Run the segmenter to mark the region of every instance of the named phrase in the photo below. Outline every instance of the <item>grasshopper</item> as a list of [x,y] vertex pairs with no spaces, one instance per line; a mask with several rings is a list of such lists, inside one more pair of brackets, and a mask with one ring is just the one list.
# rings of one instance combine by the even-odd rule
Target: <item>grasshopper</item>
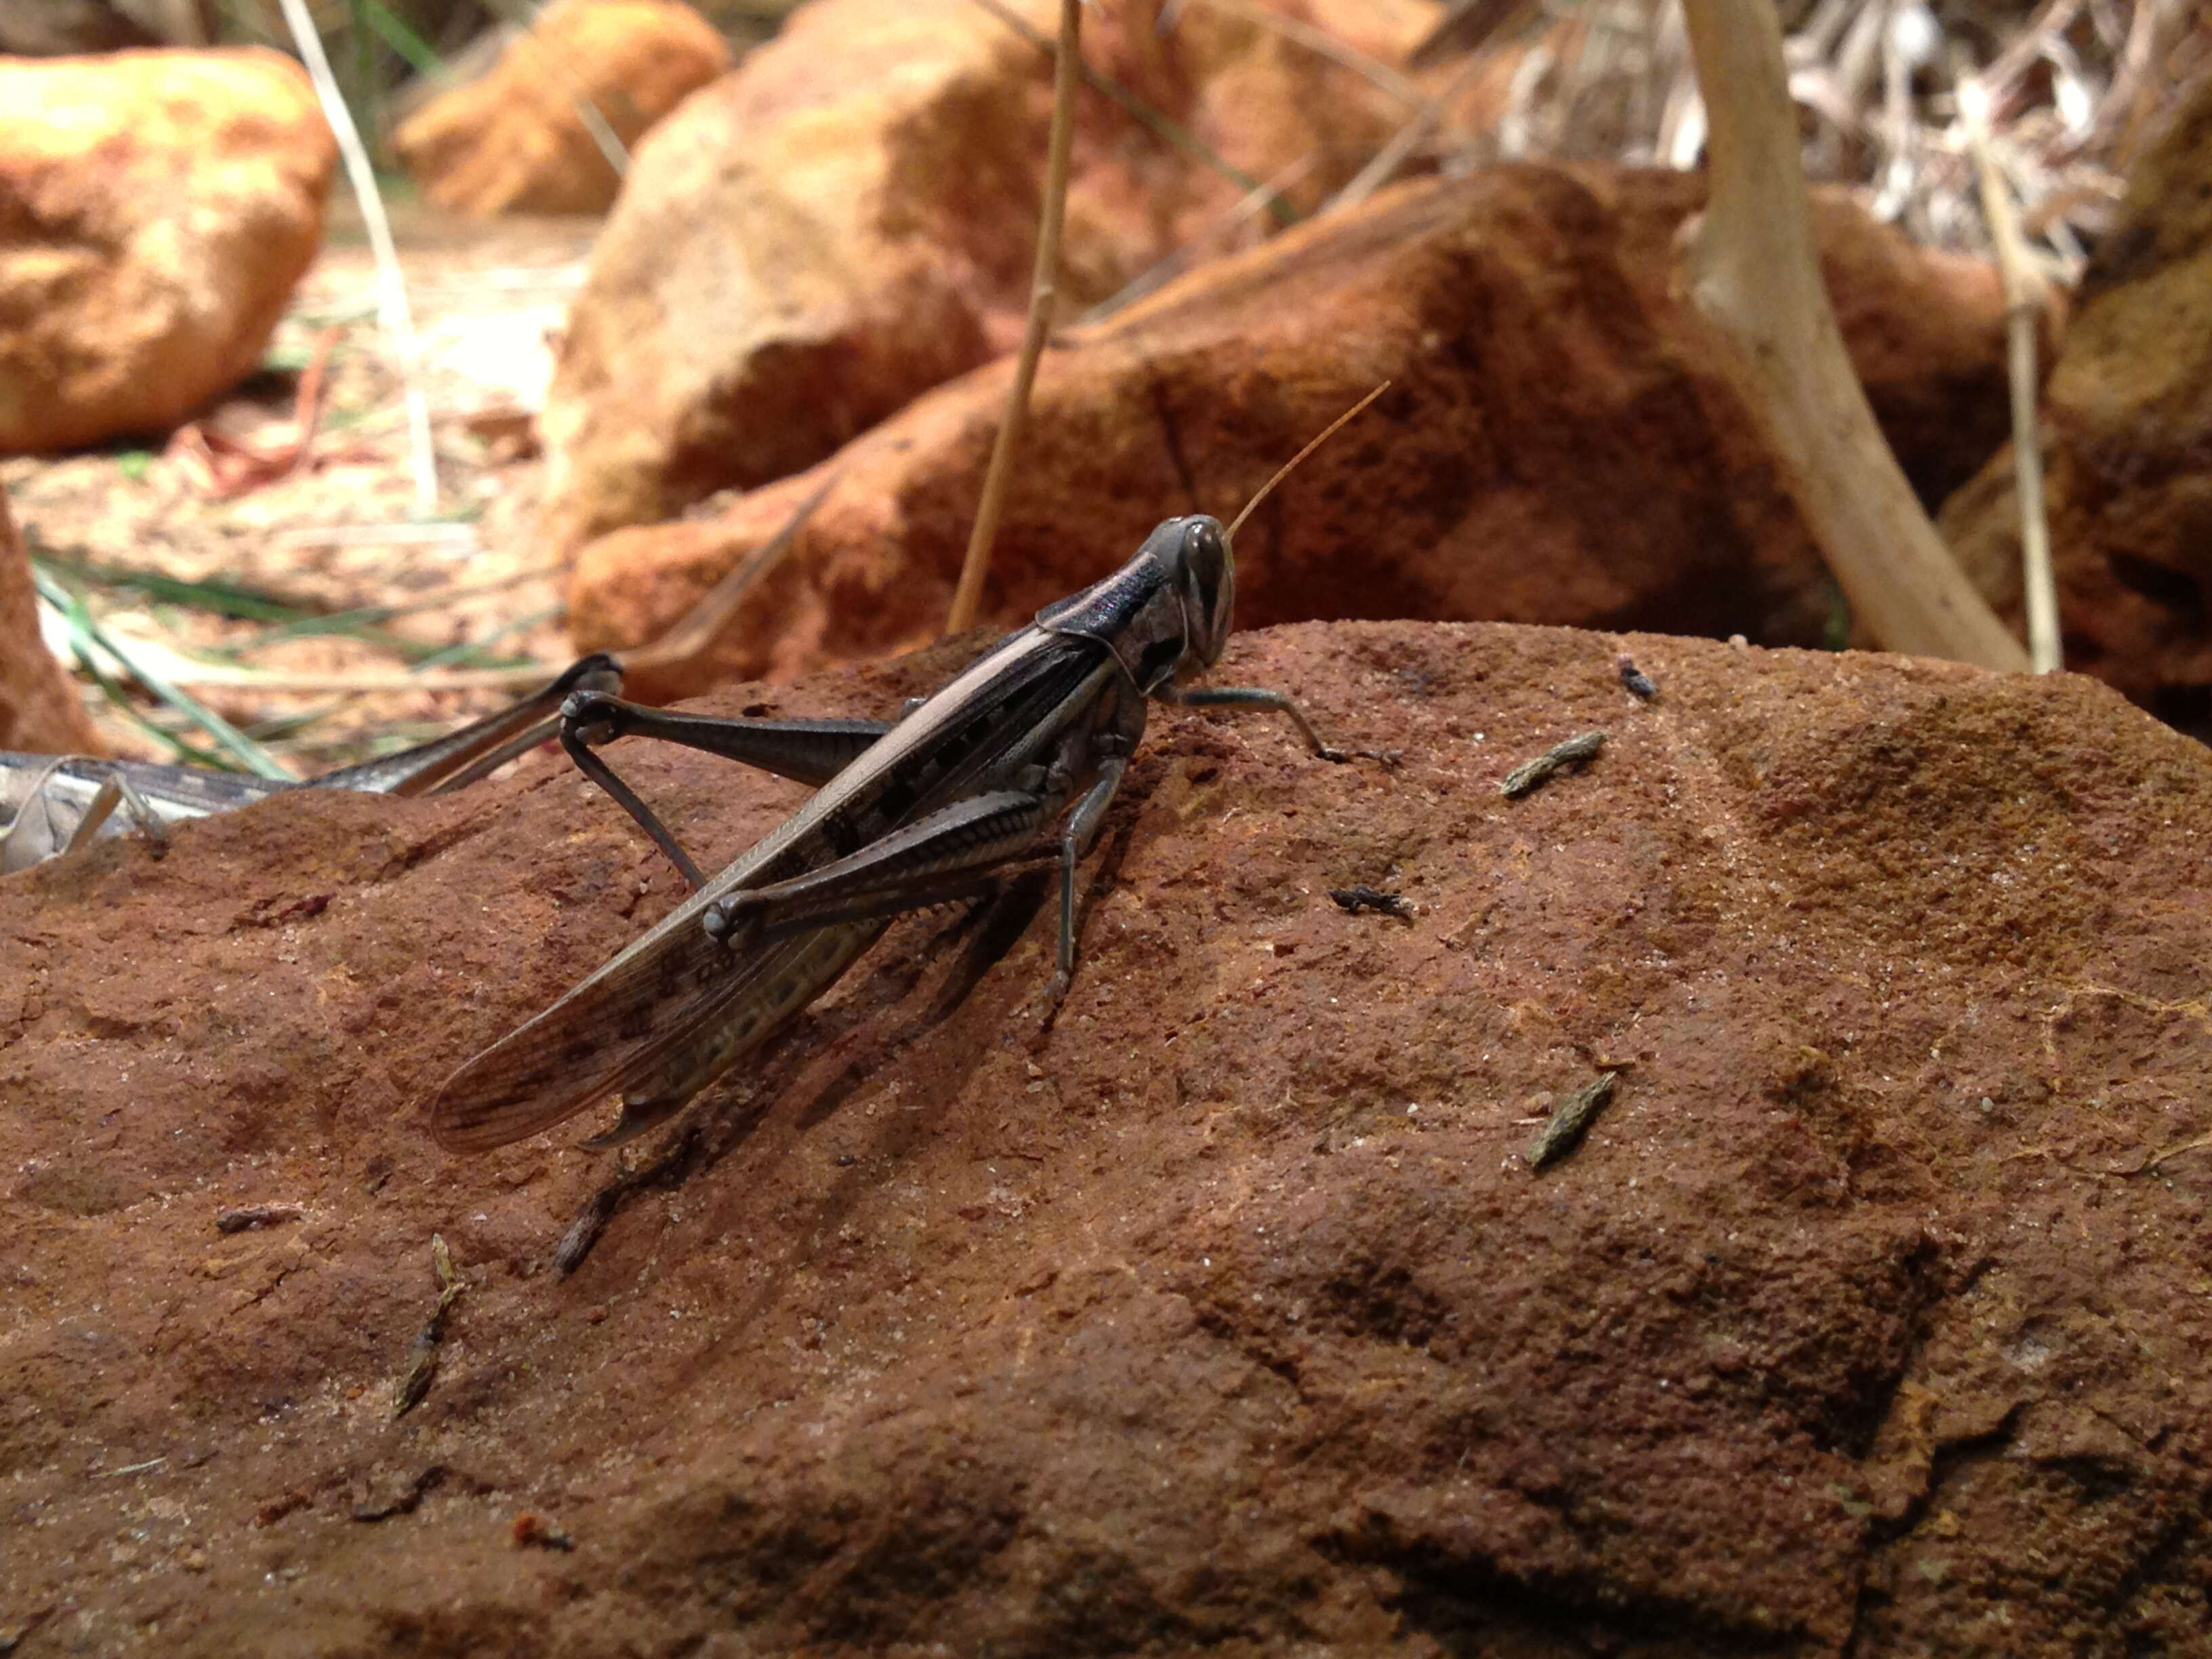
[[621,672],[613,657],[598,653],[580,659],[541,690],[508,708],[428,744],[295,782],[176,765],[0,751],[0,873],[10,873],[78,850],[101,835],[118,835],[132,824],[159,845],[171,823],[243,806],[276,793],[303,788],[340,789],[407,796],[446,793],[466,786],[555,733],[564,702],[575,691],[618,688]]
[[[458,1068],[428,1105],[431,1133],[449,1151],[483,1152],[552,1127],[612,1093],[621,1095],[620,1121],[588,1146],[617,1145],[672,1115],[830,987],[901,913],[984,896],[1009,867],[1056,858],[1060,870],[1058,960],[1048,1000],[1057,1006],[1076,964],[1076,869],[1091,846],[1145,729],[1149,703],[1270,708],[1287,715],[1313,755],[1339,763],[1352,757],[1322,742],[1298,707],[1280,691],[1183,684],[1221,659],[1232,629],[1234,532],[1280,477],[1381,391],[1379,387],[1277,474],[1228,527],[1205,514],[1166,520],[1119,571],[1045,610],[893,724],[861,720],[747,720],[661,713],[591,689],[572,694],[563,709],[562,743],[579,766],[630,812],[694,889],[688,901],[549,1007]],[[593,750],[623,735],[656,736],[819,787],[803,808],[708,881],[667,830]]]

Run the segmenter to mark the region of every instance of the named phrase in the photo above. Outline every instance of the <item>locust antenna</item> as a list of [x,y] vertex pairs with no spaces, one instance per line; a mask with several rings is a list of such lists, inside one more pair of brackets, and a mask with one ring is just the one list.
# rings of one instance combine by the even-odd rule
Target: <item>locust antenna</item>
[[1228,526],[1224,536],[1233,544],[1237,532],[1262,501],[1291,473],[1330,438],[1382,395],[1393,383],[1389,379],[1379,384],[1308,443],[1292,459],[1280,468],[1248,501]]

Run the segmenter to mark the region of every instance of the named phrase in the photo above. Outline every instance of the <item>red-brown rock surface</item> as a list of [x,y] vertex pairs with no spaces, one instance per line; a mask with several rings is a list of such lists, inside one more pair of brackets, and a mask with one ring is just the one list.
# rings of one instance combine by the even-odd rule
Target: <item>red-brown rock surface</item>
[[[2205,437],[2212,424],[2212,82],[2200,82],[2135,167],[2116,227],[2100,243],[2076,297],[2062,347],[2045,384],[2041,415],[2051,541],[2068,666],[2097,676],[2170,717],[2202,724],[2212,712],[2212,459]],[[1944,507],[1939,527],[1983,590],[2008,617],[2021,616],[2019,512],[2010,447]]]
[[253,368],[296,283],[315,255],[337,151],[304,71],[292,60],[262,48],[129,52],[100,57],[0,62],[0,453],[56,449],[171,427]]
[[614,203],[622,179],[578,112],[579,102],[588,103],[620,144],[629,148],[684,99],[730,67],[728,46],[699,14],[678,0],[560,0],[536,17],[485,76],[440,95],[408,118],[393,135],[394,148],[428,201],[480,216],[507,212],[601,213]]
[[[628,823],[555,763],[446,802],[297,795],[180,830],[166,860],[130,846],[0,883],[1,1627],[34,1653],[286,1654],[1299,1651],[1636,1656],[2196,1653],[2210,1615],[2212,1031],[2203,1000],[2212,757],[2084,679],[2002,678],[1949,665],[1514,628],[1347,623],[1243,639],[1222,675],[1297,689],[1333,732],[1404,751],[1400,768],[1314,763],[1276,723],[1162,712],[1109,826],[1074,990],[1048,1036],[1034,1023],[1050,926],[940,941],[943,916],[908,921],[744,1084],[708,1097],[689,1175],[634,1192],[574,1278],[549,1272],[549,1252],[611,1165],[556,1144],[459,1162],[430,1149],[414,1107],[450,1066],[542,1004],[667,907],[671,879]],[[623,750],[635,775],[710,857],[759,836],[797,796],[711,761]],[[728,694],[713,707],[888,710],[930,678],[916,664]],[[1537,1118],[1603,1065],[1623,1081],[1577,1152],[1536,1176],[1522,1162]],[[389,1402],[434,1303],[434,1232],[465,1279],[422,1402],[395,1423]],[[1510,763],[1590,726],[1613,734],[1594,765],[1511,804],[1495,787]],[[1364,881],[1404,893],[1413,919],[1340,913],[1324,890]],[[1614,675],[1625,646],[1662,689],[1639,705]],[[258,1205],[275,1225],[224,1233],[221,1217]]]
[[[566,331],[542,428],[550,453],[548,538],[563,550],[616,526],[661,520],[722,487],[758,485],[811,464],[923,391],[1012,346],[1028,298],[1050,103],[1049,62],[1035,43],[973,0],[814,0],[723,82],[695,98],[641,145]],[[1407,111],[1362,76],[1225,9],[1188,5],[1165,36],[1155,33],[1152,4],[1086,9],[1085,58],[1254,178],[1299,171],[1283,193],[1310,210],[1387,139]],[[1060,296],[1071,316],[1214,226],[1244,188],[1147,131],[1102,94],[1081,96]],[[1436,14],[1426,0],[1276,0],[1276,7],[1383,58],[1400,55]],[[1052,0],[1010,0],[1002,9],[1048,37],[1058,11]]]
[[[1819,643],[1832,614],[1832,589],[1811,539],[1722,368],[1709,332],[1673,292],[1673,239],[1702,200],[1702,182],[1680,173],[1528,166],[1406,186],[1351,213],[1206,267],[1044,357],[997,547],[986,613],[1012,623],[1119,564],[1162,516],[1200,508],[1226,517],[1310,436],[1386,377],[1392,392],[1291,478],[1242,535],[1239,614],[1255,624],[1342,617],[1513,620],[1749,636],[1769,643]],[[674,672],[640,676],[639,690],[658,697],[873,655],[934,635],[946,611],[1012,367],[1003,359],[922,398],[827,463],[839,479],[788,559],[736,613],[709,655]],[[1919,252],[1838,198],[1818,213],[1823,256],[1853,356],[1891,439],[1934,499],[1981,464],[2004,429],[2001,295],[1987,266]],[[817,469],[692,520],[619,532],[586,549],[571,589],[572,632],[580,649],[638,644],[671,628],[707,587],[772,535],[824,475]]]
[[75,686],[47,650],[40,635],[37,602],[24,547],[16,531],[4,490],[0,490],[0,749],[51,753],[99,753],[103,746],[85,712]]

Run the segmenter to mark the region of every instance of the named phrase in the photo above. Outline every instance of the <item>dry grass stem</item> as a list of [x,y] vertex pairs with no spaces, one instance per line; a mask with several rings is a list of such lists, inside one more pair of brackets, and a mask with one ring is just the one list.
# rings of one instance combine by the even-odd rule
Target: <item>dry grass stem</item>
[[1279,35],[1358,76],[1407,106],[1417,107],[1427,101],[1420,88],[1398,70],[1301,18],[1273,10],[1251,0],[1200,0],[1209,8],[1239,18]]
[[1030,393],[1052,319],[1071,151],[1075,87],[1079,66],[1079,0],[1061,0],[1052,121],[1029,313],[1006,412],[994,445],[976,515],[945,629],[948,635],[963,632],[975,625],[995,534],[1026,414]]
[[1880,432],[1845,350],[1817,261],[1795,110],[1788,91],[1779,24],[1768,0],[1685,0],[1689,39],[1710,121],[1710,201],[1686,261],[1692,301],[1734,349],[1723,354],[1751,412],[1779,457],[1799,507],[1857,617],[1887,649],[2019,671],[2028,658],[1945,550]]
[[774,536],[720,579],[676,624],[655,640],[641,647],[611,653],[625,671],[660,668],[691,661],[708,649],[748,592],[785,561],[805,524],[837,481],[840,472],[835,470],[793,510]]
[[2048,290],[2021,233],[2009,187],[1997,163],[1988,123],[1986,90],[1967,72],[1954,76],[1960,111],[1975,165],[1984,209],[1996,254],[2006,305],[2008,371],[2015,480],[2021,514],[2023,582],[2031,665],[2036,673],[2057,672],[2064,665],[2043,484],[2039,428],[2037,332],[2049,305]]
[[427,402],[420,383],[416,333],[398,255],[368,156],[334,77],[305,0],[277,0],[343,157],[350,185],[357,199],[377,269],[380,321],[392,348],[403,388],[417,511],[427,515],[437,510],[438,488]]

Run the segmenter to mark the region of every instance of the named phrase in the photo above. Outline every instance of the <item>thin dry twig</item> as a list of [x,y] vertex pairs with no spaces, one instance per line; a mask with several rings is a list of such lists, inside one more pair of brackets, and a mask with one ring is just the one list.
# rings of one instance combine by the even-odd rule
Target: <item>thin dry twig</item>
[[1358,76],[1409,106],[1418,107],[1427,101],[1420,88],[1398,70],[1305,20],[1254,3],[1254,0],[1200,0],[1208,8],[1233,15],[1305,47],[1310,52]]
[[1321,158],[1314,153],[1296,159],[1202,225],[1197,233],[1076,319],[1072,328],[1080,330],[1103,322],[1162,287],[1206,256],[1207,249],[1218,250],[1219,240],[1236,230],[1311,171]]
[[1779,22],[1768,0],[1684,0],[1689,37],[1710,122],[1710,201],[1686,258],[1692,301],[1732,349],[1723,356],[1753,415],[1783,462],[1788,483],[1856,614],[1886,648],[2020,672],[2027,655],[1960,570],[1931,526],[1881,434],[1845,351],[1817,260],[1795,112],[1788,92]]
[[974,627],[995,534],[1037,367],[1052,319],[1071,153],[1075,88],[1079,64],[1080,0],[1061,0],[1059,42],[1055,64],[1054,107],[1029,314],[1006,413],[994,442],[973,529],[945,628],[947,635]]
[[1518,799],[1530,793],[1565,767],[1584,765],[1600,753],[1609,735],[1604,730],[1592,730],[1572,736],[1510,770],[1499,784],[1499,793],[1508,799]]
[[611,653],[626,672],[664,667],[690,661],[709,647],[748,592],[786,560],[802,528],[842,475],[835,469],[793,511],[774,536],[725,574],[666,632],[647,645]]
[[1430,139],[1441,125],[1454,100],[1488,67],[1483,59],[1471,56],[1456,68],[1434,98],[1427,99],[1372,157],[1317,211],[1316,218],[1354,207],[1395,176],[1417,149]]
[[2047,288],[2021,236],[2010,191],[1997,166],[1989,129],[1986,90],[1961,63],[1954,66],[1957,100],[1977,173],[1984,210],[1996,255],[2006,309],[2008,371],[2015,480],[2021,515],[2022,570],[2031,665],[2037,674],[2059,672],[2063,663],[2043,479],[2038,404],[2037,332],[2048,306]]
[[358,201],[377,270],[380,323],[392,346],[403,386],[417,509],[427,515],[436,509],[438,489],[427,403],[417,371],[417,344],[402,271],[368,156],[337,86],[305,0],[277,0],[343,157],[350,185]]

